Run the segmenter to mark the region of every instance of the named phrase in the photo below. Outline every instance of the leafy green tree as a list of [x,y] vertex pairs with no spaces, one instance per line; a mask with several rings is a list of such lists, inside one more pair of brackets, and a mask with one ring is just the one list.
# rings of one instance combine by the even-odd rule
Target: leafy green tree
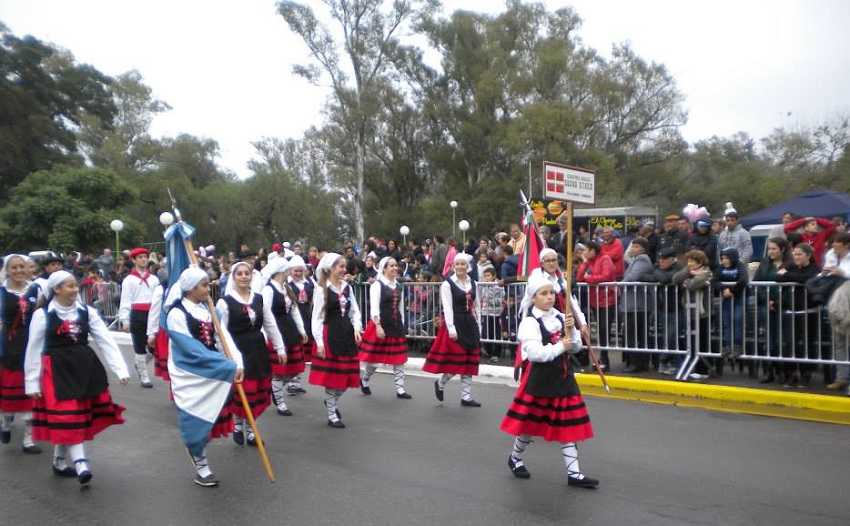
[[0,242],[3,246],[29,250],[49,248],[57,251],[88,250],[110,245],[114,235],[109,226],[112,220],[119,218],[126,224],[121,234],[128,244],[141,241],[142,232],[137,222],[123,214],[122,207],[133,203],[137,196],[135,189],[127,185],[110,170],[59,165],[50,170],[35,172],[26,177],[12,192],[10,201],[0,212]]
[[0,205],[6,202],[12,189],[31,172],[49,169],[55,165],[64,163],[81,162],[76,134],[82,119],[87,115],[92,115],[107,123],[112,121],[116,108],[106,89],[111,80],[92,66],[77,64],[69,52],[61,51],[30,36],[18,38],[0,23],[0,129]]
[[406,23],[421,16],[426,16],[437,9],[439,3],[435,0],[322,0],[333,22],[339,25],[340,34],[337,38],[330,29],[321,23],[310,6],[293,1],[285,0],[278,3],[278,12],[284,19],[292,32],[299,36],[307,46],[313,58],[313,64],[295,66],[294,72],[317,84],[323,76],[329,77],[333,99],[340,118],[338,122],[348,133],[350,147],[344,150],[354,155],[345,167],[352,172],[351,184],[355,238],[361,242],[364,238],[364,217],[363,206],[369,127],[374,125],[375,109],[380,105],[375,88],[392,68],[394,59],[403,55],[403,48],[398,39]]

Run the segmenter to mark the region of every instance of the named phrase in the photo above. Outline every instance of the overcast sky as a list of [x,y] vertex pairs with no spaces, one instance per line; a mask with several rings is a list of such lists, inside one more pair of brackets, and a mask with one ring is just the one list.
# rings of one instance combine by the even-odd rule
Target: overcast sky
[[[110,76],[136,68],[158,97],[174,108],[153,123],[154,136],[188,133],[217,140],[221,148],[220,166],[247,177],[246,162],[254,155],[250,143],[262,137],[298,138],[308,126],[321,124],[321,107],[328,93],[291,75],[291,65],[306,60],[303,43],[289,33],[272,0],[147,0],[141,3],[118,0],[0,0],[0,19],[18,36],[29,34],[72,51],[79,62],[89,63]],[[685,96],[690,121],[681,131],[689,142],[744,131],[757,139],[769,135],[775,127],[809,126],[850,110],[850,0],[716,0],[709,2],[694,0],[549,0],[544,3],[552,10],[572,4],[584,21],[579,34],[585,44],[608,56],[613,43],[628,41],[642,58],[667,65]],[[459,8],[498,13],[504,4],[496,0],[442,0],[447,13]]]

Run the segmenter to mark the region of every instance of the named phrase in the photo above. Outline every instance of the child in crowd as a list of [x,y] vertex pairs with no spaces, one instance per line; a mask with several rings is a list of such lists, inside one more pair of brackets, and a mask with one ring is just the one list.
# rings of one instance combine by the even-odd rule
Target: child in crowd
[[[482,268],[483,281],[479,282],[482,335],[484,340],[502,340],[507,339],[508,333],[504,316],[506,303],[504,288],[496,282],[496,270],[491,264]],[[492,364],[499,362],[502,352],[501,343],[483,342],[484,349]]]

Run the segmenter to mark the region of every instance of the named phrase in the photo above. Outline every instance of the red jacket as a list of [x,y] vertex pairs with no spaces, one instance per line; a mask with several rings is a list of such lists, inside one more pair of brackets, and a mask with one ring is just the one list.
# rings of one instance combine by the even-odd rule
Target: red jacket
[[[826,242],[835,228],[835,224],[825,218],[816,218],[817,223],[821,226],[822,230],[813,235],[806,233],[802,233],[802,240],[810,244],[814,253],[814,258],[813,262],[820,266],[823,266],[823,260],[826,247]],[[783,231],[787,234],[793,232],[804,225],[810,219],[802,218],[786,224]]]
[[[615,275],[614,266],[611,260],[608,256],[600,254],[587,262],[582,262],[577,271],[576,277],[576,281],[587,283],[592,285],[602,283],[615,281]],[[591,287],[590,298],[590,306],[594,308],[602,308],[611,306],[615,304],[617,299],[617,291],[616,287],[609,287]]]
[[604,242],[600,244],[600,255],[608,256],[613,264],[615,279],[619,279],[623,277],[625,273],[624,249],[621,240],[617,238],[613,238],[610,242]]

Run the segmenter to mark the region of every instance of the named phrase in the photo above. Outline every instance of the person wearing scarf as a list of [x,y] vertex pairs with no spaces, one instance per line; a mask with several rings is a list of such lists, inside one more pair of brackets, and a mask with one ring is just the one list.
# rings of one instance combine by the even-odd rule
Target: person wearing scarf
[[442,402],[444,398],[444,390],[447,382],[457,374],[461,374],[461,406],[466,407],[481,407],[480,403],[474,400],[471,393],[472,377],[478,374],[480,355],[480,306],[477,300],[477,285],[467,273],[471,263],[471,256],[464,253],[458,253],[453,260],[454,273],[440,285],[440,296],[442,311],[440,327],[435,340],[426,357],[423,371],[443,375],[434,383],[435,395],[438,401]]
[[[276,355],[276,361],[282,364],[286,362],[286,352],[283,340],[271,309],[271,305],[264,301],[263,295],[253,291],[253,269],[247,262],[241,261],[233,265],[225,293],[217,302],[216,308],[221,314],[221,323],[231,335],[243,357],[244,369],[244,378],[242,385],[255,420],[259,417],[270,404],[271,381],[272,369],[266,339],[270,340]],[[233,441],[239,445],[246,443],[253,448],[257,446],[254,430],[246,423],[242,422],[248,418],[238,397],[233,397],[229,408],[234,417]]]
[[[33,440],[54,443],[53,473],[59,476],[76,476],[80,484],[86,484],[93,478],[85,453],[84,442],[92,439],[109,426],[125,423],[122,415],[124,407],[113,403],[109,389],[105,368],[89,343],[89,336],[93,338],[101,354],[122,386],[129,382],[129,372],[118,345],[95,309],[82,305],[77,301],[79,290],[76,279],[67,271],[58,271],[51,274],[48,283],[48,305],[34,312],[31,320],[24,365],[26,392],[33,400]],[[73,467],[68,465],[66,457],[71,459]]]
[[338,403],[340,398],[348,388],[358,387],[360,380],[358,353],[357,345],[361,342],[362,321],[360,311],[350,286],[343,279],[346,272],[346,262],[343,256],[335,253],[328,253],[323,256],[316,270],[318,285],[314,290],[313,298],[312,327],[313,335],[317,343],[317,349],[311,367],[309,380],[311,384],[325,387],[325,405],[328,415],[328,426],[337,429],[345,427],[338,409]]
[[35,309],[36,297],[27,291],[32,291],[30,282],[27,278],[26,264],[29,257],[17,254],[10,254],[4,258],[3,267],[6,273],[6,279],[0,287],[0,413],[2,413],[2,423],[0,429],[0,443],[7,444],[11,441],[12,424],[16,415],[25,422],[22,446],[22,452],[29,454],[41,453],[40,447],[33,442],[31,417],[32,399],[26,395],[24,377],[24,359],[30,322]]
[[149,389],[153,387],[147,371],[147,364],[153,357],[148,348],[147,328],[154,292],[160,284],[159,279],[149,272],[147,265],[150,251],[142,247],[131,250],[130,256],[134,263],[134,267],[121,283],[121,294],[118,317],[123,331],[131,334],[135,358],[135,368],[140,380],[141,387]]
[[398,263],[392,256],[383,257],[378,266],[378,279],[370,285],[370,319],[361,341],[359,358],[361,362],[360,383],[361,392],[365,395],[371,395],[370,379],[381,363],[393,365],[394,381],[397,399],[412,399],[411,395],[406,392],[404,382],[404,365],[407,361],[407,348],[406,333],[403,321],[403,301],[402,288],[397,284],[398,272]]
[[541,274],[530,276],[527,285],[527,295],[531,297],[532,306],[526,311],[518,330],[522,363],[522,374],[517,392],[501,424],[501,429],[515,437],[512,451],[508,459],[508,467],[517,478],[530,478],[531,474],[522,461],[524,452],[535,436],[547,441],[558,442],[566,468],[568,485],[594,489],[600,482],[583,474],[579,467],[576,442],[592,438],[593,431],[586,407],[575,379],[573,367],[568,355],[578,352],[581,347],[581,340],[571,313],[563,314],[554,308],[556,295],[553,284]]
[[294,292],[287,283],[289,264],[286,259],[272,252],[266,265],[260,273],[267,282],[262,291],[264,305],[268,305],[277,327],[283,339],[287,358],[285,363],[280,363],[276,355],[270,357],[272,373],[271,385],[273,400],[277,408],[277,414],[284,416],[292,416],[292,412],[287,406],[284,400],[284,382],[291,384],[297,376],[305,370],[303,345],[307,343],[308,339],[298,306],[298,301]]
[[[296,296],[297,300],[297,305],[304,328],[308,338],[307,342],[299,346],[302,352],[304,364],[310,363],[317,347],[316,341],[313,337],[311,324],[312,320],[312,300],[315,287],[315,281],[307,275],[307,267],[302,257],[295,255],[289,261],[290,274],[287,283]],[[301,383],[301,372],[292,378],[286,388],[287,393],[291,395],[305,394],[306,390]],[[314,267],[318,265],[319,261],[317,257]],[[311,251],[315,248],[311,246]]]

